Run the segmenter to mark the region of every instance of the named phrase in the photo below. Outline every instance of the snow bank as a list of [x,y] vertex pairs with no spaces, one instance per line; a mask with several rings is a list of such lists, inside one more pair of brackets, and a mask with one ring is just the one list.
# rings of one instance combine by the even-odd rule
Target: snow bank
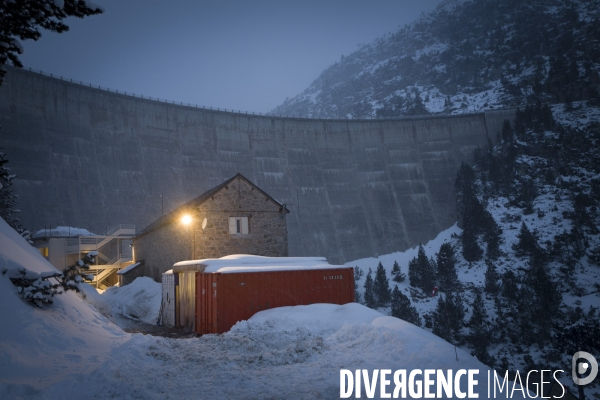
[[94,287],[84,282],[79,285],[81,291],[78,295],[94,307],[100,314],[104,315],[107,319],[113,323],[115,323],[113,317],[112,308],[101,294]]
[[[479,369],[477,392],[480,398],[487,398],[486,380],[488,368],[470,355],[428,332],[406,322],[354,303],[343,305],[319,304],[271,309],[255,314],[250,320],[240,322],[224,335],[205,335],[199,338],[179,339],[125,334],[72,292],[57,296],[54,305],[43,310],[36,309],[21,300],[7,277],[0,277],[0,371],[0,398],[56,399],[75,398],[157,399],[202,397],[211,398],[338,398],[340,391],[340,370],[407,369]],[[147,278],[138,278],[129,286],[108,289],[102,298],[113,307],[125,307],[127,312],[154,324],[160,305],[160,285]],[[52,266],[4,222],[0,220],[0,268],[25,266],[30,270],[41,273],[54,270]],[[98,300],[93,292],[85,290],[89,297]]]
[[130,318],[136,319],[149,324],[155,324],[158,318],[162,296],[162,286],[149,277],[137,277],[131,284],[121,287],[111,287],[104,292],[102,296],[111,307],[113,314],[123,315]]
[[[37,388],[41,388],[64,379],[75,373],[88,373],[99,367],[114,347],[127,341],[129,336],[110,322],[90,305],[83,301],[72,291],[56,296],[53,305],[39,309],[23,301],[6,275],[0,275],[0,343],[0,397],[12,398],[16,392],[27,392]],[[38,273],[52,272],[57,270],[41,256],[39,252],[29,244],[0,218],[0,270],[22,267]]]
[[[441,339],[406,322],[384,315],[354,303],[343,306],[323,304],[272,309],[255,314],[250,320],[238,323],[231,331],[222,335],[205,335],[199,338],[179,339],[133,335],[131,340],[123,345],[110,362],[105,362],[94,375],[82,375],[54,385],[39,393],[39,398],[88,398],[96,396],[107,398],[142,398],[147,399],[184,398],[340,398],[340,369],[408,369],[479,369],[479,398],[487,398],[486,378],[488,368],[458,348],[456,357],[454,347]],[[374,398],[380,398],[378,389]]]

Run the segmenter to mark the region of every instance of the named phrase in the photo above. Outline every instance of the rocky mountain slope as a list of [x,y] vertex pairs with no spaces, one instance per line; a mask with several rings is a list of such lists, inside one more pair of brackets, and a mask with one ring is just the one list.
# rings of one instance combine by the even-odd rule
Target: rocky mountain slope
[[[570,106],[530,106],[519,112],[513,126],[506,124],[495,146],[476,151],[474,167],[463,165],[457,177],[458,206],[462,229],[454,226],[423,247],[428,282],[412,282],[420,267],[417,249],[351,263],[366,273],[357,280],[359,300],[367,304],[366,284],[369,267],[374,272],[380,261],[390,278],[390,290],[397,284],[401,293],[410,299],[410,306],[395,306],[405,315],[412,315],[406,309],[413,307],[419,315],[417,322],[448,341],[469,350],[477,358],[498,371],[523,372],[545,369],[562,369],[561,382],[577,393],[570,374],[571,356],[579,350],[597,354],[600,349],[600,231],[600,107],[576,101]],[[443,243],[452,245],[454,256],[450,275],[439,267]],[[398,262],[401,272],[407,277],[399,283],[391,281],[394,260]],[[372,302],[371,306],[394,316],[393,292],[390,306]],[[600,377],[584,389],[587,394],[600,395]],[[439,294],[432,296],[433,286],[438,286]],[[374,298],[378,300],[376,286],[373,285]]]
[[534,99],[540,99],[546,103],[569,102],[578,100],[597,99],[600,80],[600,0],[534,0],[525,2],[516,0],[448,0],[441,3],[436,10],[399,30],[360,48],[325,70],[305,91],[276,108],[273,113],[286,115],[307,115],[316,117],[369,118],[434,113],[460,113],[512,106],[523,106]]

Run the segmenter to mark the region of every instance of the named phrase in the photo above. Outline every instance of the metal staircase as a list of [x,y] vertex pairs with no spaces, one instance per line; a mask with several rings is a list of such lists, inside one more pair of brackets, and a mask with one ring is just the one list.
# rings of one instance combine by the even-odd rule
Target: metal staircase
[[112,285],[108,279],[120,269],[122,264],[132,260],[132,256],[131,251],[128,245],[135,233],[135,225],[117,225],[102,235],[92,236],[82,236],[67,239],[67,254],[79,254],[79,260],[86,253],[90,251],[98,251],[98,256],[96,259],[97,265],[90,265],[90,273],[94,278],[91,284],[99,289],[106,289]]

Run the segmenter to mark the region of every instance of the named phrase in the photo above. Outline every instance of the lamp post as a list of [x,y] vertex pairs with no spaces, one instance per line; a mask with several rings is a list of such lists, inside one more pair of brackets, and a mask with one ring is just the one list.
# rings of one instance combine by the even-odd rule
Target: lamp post
[[184,225],[190,225],[191,232],[192,236],[192,259],[195,259],[195,236],[193,227],[192,222],[193,221],[192,217],[188,214],[187,214],[183,216],[181,220]]

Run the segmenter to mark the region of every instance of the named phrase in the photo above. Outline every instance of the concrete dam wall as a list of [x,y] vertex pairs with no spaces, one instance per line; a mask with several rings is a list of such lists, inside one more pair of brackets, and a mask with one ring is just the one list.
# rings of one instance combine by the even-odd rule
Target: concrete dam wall
[[139,230],[161,216],[163,204],[165,213],[240,172],[291,210],[288,219],[289,254],[293,256],[326,256],[331,263],[341,263],[360,258],[402,250],[433,238],[456,221],[454,182],[456,171],[462,161],[471,162],[474,148],[487,146],[489,137],[494,140],[503,120],[514,118],[514,110],[501,110],[467,115],[363,120],[331,120],[250,115],[182,106],[100,90],[31,72],[11,68],[0,91],[0,146],[6,152],[10,168],[17,176],[14,187],[23,226],[30,229],[61,225],[88,228],[101,232],[104,227],[124,223],[136,224]]

